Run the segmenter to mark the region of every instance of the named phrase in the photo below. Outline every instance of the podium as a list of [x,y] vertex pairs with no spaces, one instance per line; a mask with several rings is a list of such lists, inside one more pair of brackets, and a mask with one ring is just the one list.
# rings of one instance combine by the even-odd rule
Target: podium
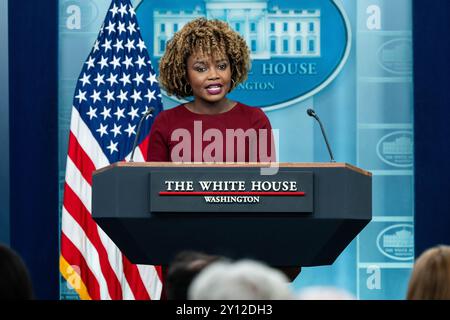
[[235,259],[247,258],[262,261],[273,266],[311,266],[330,265],[368,223],[372,217],[372,174],[347,163],[279,163],[278,173],[271,175],[260,175],[267,164],[256,163],[244,164],[212,164],[132,163],[120,162],[98,170],[93,174],[92,195],[92,216],[97,223],[132,262],[138,264],[168,265],[177,253],[183,250],[191,250],[220,255]]

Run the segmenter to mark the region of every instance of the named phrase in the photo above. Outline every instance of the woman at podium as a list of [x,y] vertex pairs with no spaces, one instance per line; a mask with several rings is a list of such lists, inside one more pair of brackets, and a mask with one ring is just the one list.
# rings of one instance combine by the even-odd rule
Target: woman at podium
[[[204,18],[198,18],[186,24],[181,30],[177,32],[169,43],[159,65],[160,75],[160,83],[167,93],[181,99],[193,97],[191,101],[162,112],[157,116],[152,126],[148,154],[148,162],[207,162],[211,163],[230,162],[274,162],[276,158],[271,123],[261,108],[250,107],[240,102],[229,99],[227,95],[246,79],[250,68],[250,52],[245,40],[226,23],[218,20],[208,20]],[[292,280],[296,278],[302,268],[290,268],[278,267]]]
[[[170,41],[160,63],[160,83],[169,95],[174,95],[179,98],[194,97],[191,101],[160,113],[155,120],[151,130],[148,157],[149,161],[200,162],[268,162],[275,159],[271,142],[271,124],[262,109],[248,106],[240,102],[229,99],[227,95],[241,83],[246,80],[250,65],[250,57],[249,50],[244,39],[223,21],[200,18],[187,23]],[[264,150],[257,147],[264,144]]]

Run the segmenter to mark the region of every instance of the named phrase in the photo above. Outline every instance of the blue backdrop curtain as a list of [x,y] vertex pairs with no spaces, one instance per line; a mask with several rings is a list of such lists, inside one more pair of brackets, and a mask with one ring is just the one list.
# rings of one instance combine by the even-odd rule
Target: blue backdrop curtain
[[450,175],[449,170],[450,160],[450,127],[448,123],[450,116],[450,97],[449,82],[450,62],[448,58],[450,51],[450,39],[447,32],[450,27],[450,2],[444,0],[434,1],[426,1],[414,0],[414,50],[415,122],[415,210],[416,232],[415,243],[417,256],[430,247],[440,244],[450,245]]
[[36,297],[42,299],[59,299],[58,283],[59,275],[58,207],[57,118],[58,113],[57,108],[57,34],[58,4],[56,0],[46,1],[8,1],[9,35],[9,116],[10,138],[9,160],[10,164],[10,245],[21,255],[30,271]]

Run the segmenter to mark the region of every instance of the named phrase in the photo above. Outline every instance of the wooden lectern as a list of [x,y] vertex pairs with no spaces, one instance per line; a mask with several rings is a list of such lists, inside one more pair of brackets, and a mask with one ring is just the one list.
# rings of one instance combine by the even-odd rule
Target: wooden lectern
[[259,260],[274,266],[309,266],[330,265],[368,223],[372,217],[372,174],[346,163],[279,163],[278,173],[271,175],[261,175],[261,170],[268,164],[210,164],[138,163],[120,162],[98,170],[93,174],[92,201],[92,214],[94,219],[131,261],[138,264],[168,265],[176,254],[183,250],[193,250],[211,254],[223,255],[234,259],[247,258]]

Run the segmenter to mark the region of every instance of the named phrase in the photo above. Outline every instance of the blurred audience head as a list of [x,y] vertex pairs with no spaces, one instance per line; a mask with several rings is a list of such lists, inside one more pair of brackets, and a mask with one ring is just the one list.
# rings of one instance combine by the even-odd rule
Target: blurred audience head
[[415,263],[409,283],[407,295],[407,300],[446,300],[450,299],[450,246],[441,245],[429,249],[422,253]]
[[326,286],[316,286],[312,287],[309,287],[302,290],[297,294],[297,299],[302,300],[356,300],[356,297],[347,291],[343,289],[334,287]]
[[193,279],[196,275],[212,262],[223,259],[221,256],[209,255],[203,253],[192,251],[184,251],[177,254],[168,269],[166,280],[167,299],[172,300],[187,300],[187,290]]
[[289,281],[287,277],[281,272],[265,265],[259,262],[248,260],[233,262],[217,262],[213,263],[204,269],[193,281],[189,289],[188,294],[189,299],[194,300],[291,300],[293,297],[288,285]]
[[1,244],[0,245],[0,300],[29,300],[33,298],[31,281],[26,267],[21,258],[11,249]]

